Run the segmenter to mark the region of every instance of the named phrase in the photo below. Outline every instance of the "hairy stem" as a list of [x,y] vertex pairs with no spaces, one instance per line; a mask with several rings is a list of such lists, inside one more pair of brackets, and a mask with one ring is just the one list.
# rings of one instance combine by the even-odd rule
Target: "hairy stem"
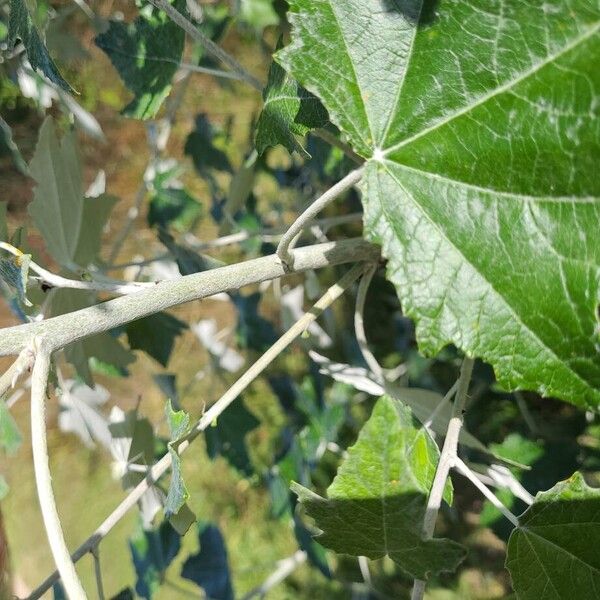
[[363,168],[359,168],[351,172],[319,197],[295,220],[282,237],[277,248],[276,253],[284,265],[289,268],[293,268],[293,258],[290,253],[304,227],[333,200],[356,184],[361,178],[363,174]]
[[[457,457],[458,440],[463,423],[463,412],[466,402],[468,389],[475,360],[465,356],[462,364],[451,418],[449,422],[444,443],[430,492],[424,518],[422,533],[425,539],[432,538],[446,483],[450,470],[455,464]],[[422,600],[425,589],[425,582],[421,580],[415,580],[411,600]]]
[[[310,310],[279,338],[203,415],[190,432],[176,447],[180,456],[200,434],[267,368],[270,363],[298,337],[336,300],[360,277],[364,270],[364,263],[351,268],[338,282],[331,286]],[[76,562],[89,552],[93,550],[112,529],[139,500],[142,496],[171,466],[171,454],[167,453],[149,470],[148,477],[138,484],[85,542],[72,554],[72,560]],[[36,600],[52,587],[59,577],[59,572],[51,574],[27,599]]]
[[0,398],[2,398],[9,389],[13,388],[20,375],[31,368],[35,359],[35,355],[33,349],[28,346],[22,351],[14,362],[0,378]]
[[67,596],[71,600],[85,600],[86,596],[77,574],[66,545],[56,506],[52,488],[48,457],[45,416],[45,402],[51,355],[42,338],[36,338],[36,356],[32,376],[31,403],[31,429],[33,458],[36,484],[41,511],[50,547]]
[[[3,334],[0,338],[0,356],[18,354],[36,335],[44,335],[54,350],[96,334],[101,333],[135,320],[175,306],[252,284],[282,277],[288,272],[281,264],[275,254],[159,283],[148,289],[50,319],[3,329]],[[361,239],[353,239],[305,247],[294,251],[294,272],[302,272],[323,267],[365,261],[375,262],[379,256],[378,248]]]

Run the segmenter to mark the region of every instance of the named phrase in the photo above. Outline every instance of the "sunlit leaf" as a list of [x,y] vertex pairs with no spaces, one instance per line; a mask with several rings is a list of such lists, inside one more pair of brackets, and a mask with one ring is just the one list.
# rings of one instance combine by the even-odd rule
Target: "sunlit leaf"
[[418,0],[377,0],[368,3],[355,0],[290,0],[292,43],[278,54],[280,63],[303,85],[321,99],[332,120],[367,162],[362,184],[366,237],[382,245],[388,264],[388,277],[396,286],[404,312],[415,320],[420,349],[432,355],[449,343],[492,364],[500,383],[507,389],[530,389],[583,406],[598,407],[600,400],[597,306],[600,296],[600,244],[595,225],[600,217],[600,180],[596,171],[600,136],[600,74],[596,58],[600,49],[600,5],[586,0],[535,2],[443,2],[438,5]]
[[[417,423],[408,408],[384,395],[378,401],[369,420],[363,427],[355,445],[348,450],[348,457],[339,468],[335,479],[328,489],[326,499],[297,484],[293,488],[307,512],[315,521],[322,534],[317,537],[319,543],[338,552],[377,559],[387,555],[414,578],[424,579],[433,573],[454,570],[465,556],[465,548],[447,539],[422,540],[421,530],[429,491],[440,452],[424,428]],[[446,499],[451,500],[451,489],[448,485],[445,494]]]
[[510,537],[506,564],[519,600],[561,600],[568,598],[591,600],[597,598],[600,587],[600,555],[597,551],[600,541],[600,490],[588,487],[580,473],[575,473],[569,480],[561,482],[549,490],[538,494],[533,505],[519,518],[519,524]]

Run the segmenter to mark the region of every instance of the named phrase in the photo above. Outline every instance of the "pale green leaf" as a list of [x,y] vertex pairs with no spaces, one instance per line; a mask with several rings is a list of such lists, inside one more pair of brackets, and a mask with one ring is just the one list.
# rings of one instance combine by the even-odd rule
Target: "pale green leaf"
[[99,249],[103,227],[117,198],[104,195],[94,198],[84,198],[80,155],[74,132],[69,132],[59,141],[52,117],[48,117],[42,125],[34,155],[30,163],[30,172],[36,183],[33,202],[29,206],[29,212],[36,226],[42,235],[49,251],[56,260],[65,267],[72,268],[78,265],[85,266],[94,259]]
[[600,405],[600,366],[596,310],[600,296],[600,242],[596,225],[600,218],[600,179],[596,173],[600,138],[600,35],[600,5],[584,0],[442,2],[437,6],[417,0],[290,0],[293,43],[278,54],[280,62],[303,85],[322,100],[332,119],[367,162],[362,188],[367,238],[383,245],[390,280],[396,285],[405,313],[415,319],[420,349],[431,355],[449,343],[492,364],[499,381],[506,389],[533,389],[546,396],[556,396],[582,406]]
[[[165,504],[165,516],[170,519],[175,516],[179,517],[174,519],[178,529],[184,529],[184,523],[191,520],[185,517],[190,511],[188,507],[186,511],[186,503],[190,496],[182,476],[181,467],[181,460],[177,450],[172,443],[180,439],[188,431],[190,418],[184,410],[174,411],[170,400],[168,400],[165,409],[165,413],[170,433],[170,442],[168,446],[168,450],[172,460],[171,469],[171,478],[167,498]],[[185,512],[180,515],[178,514],[183,510]]]
[[[361,431],[355,445],[348,450],[348,456],[328,490],[326,499],[295,483],[292,487],[309,514],[323,532],[317,539],[319,543],[338,552],[377,559],[387,555],[412,577],[422,579],[433,573],[454,570],[466,555],[463,547],[447,539],[422,540],[421,533],[428,493],[434,476],[439,454],[437,447],[427,432],[414,418],[409,408],[387,396],[382,396],[375,405],[372,415]],[[451,502],[451,488],[448,484],[444,497]]]
[[[163,101],[170,92],[172,79],[181,61],[185,38],[184,31],[164,13],[147,4],[140,10],[140,14],[131,24],[121,21],[111,20],[107,30],[96,37],[95,42],[108,56],[125,84],[134,93],[134,98],[123,110],[123,114],[134,118],[147,119],[155,116]],[[173,5],[180,11],[185,11],[185,0],[176,0]]]
[[600,490],[588,487],[580,473],[575,473],[569,480],[561,482],[546,492],[539,493],[533,504],[519,519],[519,525],[513,532],[509,540],[506,565],[510,572],[514,588],[520,600],[562,600],[566,598],[581,600],[593,600],[600,597],[600,554],[598,550],[600,543]]
[[65,81],[48,52],[30,16],[25,0],[10,0],[9,30],[8,41],[10,47],[14,45],[17,39],[21,40],[26,51],[29,62],[33,68],[61,88],[68,92],[73,91],[69,84]]
[[14,454],[19,448],[22,442],[22,436],[16,423],[4,401],[4,399],[0,398],[0,448],[10,455]]

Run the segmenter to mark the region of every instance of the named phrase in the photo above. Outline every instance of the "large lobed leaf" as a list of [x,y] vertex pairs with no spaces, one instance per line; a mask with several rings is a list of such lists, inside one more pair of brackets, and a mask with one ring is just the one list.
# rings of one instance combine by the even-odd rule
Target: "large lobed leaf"
[[565,598],[576,598],[580,600],[591,600],[600,597],[600,554],[598,550],[600,543],[600,490],[588,487],[580,473],[575,473],[569,480],[560,482],[550,490],[538,494],[533,504],[519,519],[519,526],[513,532],[509,541],[506,565],[510,572],[514,588],[520,600],[561,600]]
[[303,85],[322,100],[332,120],[367,162],[362,186],[366,237],[381,244],[388,262],[388,276],[396,286],[406,313],[415,319],[420,348],[430,355],[450,343],[493,364],[500,383],[509,389],[533,389],[586,407],[600,405],[600,355],[597,350],[600,248],[597,226],[600,215],[600,178],[596,175],[600,144],[600,36],[600,6],[597,1],[443,0],[439,3],[416,0],[290,0],[293,43],[278,54],[281,64]]
[[[423,579],[432,573],[454,570],[464,557],[464,547],[447,539],[424,540],[420,537],[425,509],[439,454],[438,449],[426,430],[415,420],[409,408],[384,395],[378,401],[369,420],[361,430],[357,443],[349,449],[347,458],[339,469],[325,499],[298,484],[292,486],[309,514],[323,532],[317,539],[319,543],[338,552],[377,559],[387,555],[414,578]],[[445,492],[445,498],[451,501],[451,488],[449,484]]]

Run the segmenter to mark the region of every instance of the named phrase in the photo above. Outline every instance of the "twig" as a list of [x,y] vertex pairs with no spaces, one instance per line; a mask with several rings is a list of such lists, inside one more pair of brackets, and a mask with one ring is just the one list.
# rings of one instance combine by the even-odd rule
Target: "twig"
[[[103,303],[42,321],[6,328],[0,338],[0,356],[19,353],[36,335],[44,335],[55,350],[72,343],[175,306],[248,285],[282,277],[287,273],[275,254],[167,281],[162,281],[152,287],[135,294],[119,297]],[[331,266],[365,261],[373,262],[379,259],[379,248],[359,238],[304,247],[294,251],[294,273]]]
[[469,480],[516,528],[519,524],[518,518],[495,496],[495,495],[460,458],[455,457],[453,466],[458,472]]
[[277,254],[284,266],[290,268],[293,266],[290,251],[294,246],[303,228],[322,210],[333,200],[357,183],[361,178],[363,174],[363,169],[362,167],[351,172],[336,184],[329,189],[318,198],[295,220],[282,237],[277,248]]
[[94,569],[98,595],[99,600],[105,600],[105,597],[102,579],[102,574],[100,560],[99,549],[97,545],[96,547],[91,550],[94,562]]
[[45,344],[43,338],[37,338],[35,345],[36,356],[32,376],[31,403],[31,425],[32,447],[37,493],[50,547],[67,595],[70,600],[86,600],[86,596],[68,551],[56,507],[51,481],[48,458],[45,416],[45,403],[51,353]]
[[31,368],[35,359],[35,355],[33,349],[27,346],[19,355],[13,363],[1,377],[0,375],[0,398],[2,398],[7,391],[15,386],[16,382],[20,375]]
[[359,556],[358,559],[359,568],[365,584],[372,588],[372,579],[369,567],[368,558],[364,556]]
[[[184,238],[186,243],[193,249],[201,251],[224,247],[230,245],[240,243],[249,239],[260,238],[262,241],[271,242],[280,240],[288,228],[275,227],[273,228],[267,228],[258,232],[254,232],[246,230],[227,235],[205,242],[198,239],[197,237],[190,233],[185,234]],[[352,213],[346,215],[317,219],[308,224],[317,226],[324,231],[328,230],[332,227],[358,221],[362,219],[362,213]]]
[[334,134],[323,128],[319,128],[312,131],[312,134],[329,144],[341,150],[350,159],[357,164],[362,165],[366,161],[362,157],[355,153],[353,149],[347,144],[337,138]]
[[249,600],[257,596],[264,597],[270,590],[283,581],[297,568],[301,565],[306,562],[307,556],[306,552],[298,550],[291,556],[285,559],[278,561],[276,570],[271,573],[264,582],[243,596],[241,600]]
[[[313,321],[327,308],[342,295],[345,290],[360,277],[365,266],[361,264],[353,267],[335,284],[327,290],[312,308],[277,340],[202,416],[189,433],[176,447],[180,456],[200,434],[251,384],[292,341],[302,334]],[[171,466],[171,454],[167,452],[149,471],[148,476],[134,488],[96,530],[70,557],[76,562],[98,545],[100,542],[136,503],[152,484],[158,480]],[[27,600],[37,600],[59,579],[58,573],[54,572],[29,596]]]
[[[75,280],[63,277],[47,270],[31,260],[29,263],[29,269],[38,275],[41,280],[49,286],[57,288],[65,288],[105,292],[110,292],[121,295],[124,295],[138,292],[145,288],[152,287],[156,284],[149,282],[135,282],[131,283],[117,282],[104,282]],[[15,256],[20,257],[24,254],[17,248],[5,242],[0,242],[0,248],[9,252]]]
[[525,399],[522,394],[523,393],[517,391],[514,394],[517,405],[522,415],[525,422],[533,434],[536,435],[539,433],[539,429],[528,406]]
[[[474,362],[473,358],[465,357],[462,364],[451,418],[448,425],[446,436],[430,492],[425,512],[422,531],[424,539],[429,539],[433,537],[437,517],[442,500],[447,478],[450,470],[454,465],[457,458],[457,451],[459,436],[463,423],[463,410],[465,405]],[[421,580],[415,580],[411,600],[422,600],[425,588],[425,582]]]
[[383,385],[384,381],[384,373],[383,369],[370,349],[367,340],[364,325],[364,310],[367,292],[378,265],[374,264],[366,270],[360,281],[357,295],[354,319],[355,334],[362,356],[377,382]]
[[243,80],[258,91],[262,91],[263,85],[260,81],[251,74],[234,58],[211,40],[183,15],[165,0],[149,0],[155,7],[163,11],[195,41],[204,47],[207,52],[227,66]]

